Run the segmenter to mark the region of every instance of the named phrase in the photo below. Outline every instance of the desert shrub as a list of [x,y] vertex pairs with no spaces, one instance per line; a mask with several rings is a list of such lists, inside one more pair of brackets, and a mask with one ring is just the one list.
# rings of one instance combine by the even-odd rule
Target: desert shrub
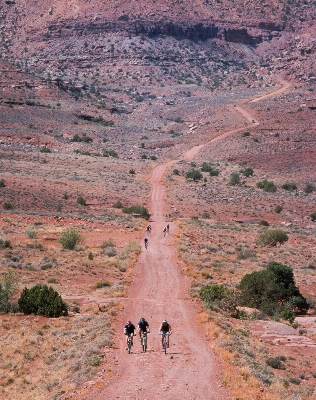
[[196,181],[202,179],[203,177],[202,173],[200,171],[193,169],[189,170],[186,174],[186,179],[193,179],[191,180]]
[[0,179],[0,188],[5,187],[6,186],[5,181],[4,179]]
[[254,258],[256,258],[256,252],[254,251],[242,249],[240,249],[237,253],[237,259],[240,260]]
[[137,174],[136,173],[134,169],[130,169],[129,174],[133,175]]
[[127,208],[124,208],[122,209],[123,213],[130,214],[139,214],[141,218],[143,218],[149,221],[150,215],[147,208],[143,206],[137,205],[135,205]]
[[88,258],[89,260],[93,260],[93,253],[91,252],[88,253]]
[[64,249],[66,249],[70,250],[74,249],[77,244],[80,243],[81,239],[81,237],[80,235],[75,229],[71,228],[67,228],[58,239],[59,243],[61,243]]
[[213,285],[208,285],[201,288],[200,293],[200,297],[203,301],[205,306],[212,309],[215,301],[219,301],[223,299],[229,294],[230,290],[224,286],[215,284]]
[[310,216],[312,220],[312,221],[316,221],[316,211],[314,212],[310,215]]
[[281,188],[288,191],[292,191],[297,189],[297,186],[293,183],[286,183],[282,185]]
[[[239,287],[241,292],[240,297],[240,304],[246,306],[258,309],[269,315],[281,314],[284,310],[289,310],[293,312],[297,312],[306,313],[309,307],[307,300],[303,297],[295,283],[292,269],[286,265],[276,262],[271,262],[265,270],[253,272],[244,276],[241,280]],[[286,312],[283,312],[283,319],[287,316]],[[291,317],[290,313],[287,317]]]
[[82,134],[84,135],[80,137],[78,134],[75,134],[72,139],[71,142],[80,142],[89,143],[93,141],[93,139],[85,134]]
[[316,189],[314,185],[309,183],[307,183],[304,189],[304,191],[307,195],[308,194],[312,193]]
[[261,220],[259,223],[259,225],[264,226],[269,226],[269,225],[268,221],[264,220]]
[[41,153],[51,153],[51,150],[45,146],[46,147],[42,147],[40,150]]
[[157,160],[157,157],[153,155],[151,157],[150,155],[150,160],[155,160],[153,161]]
[[108,240],[102,243],[101,248],[103,249],[102,253],[107,255],[109,257],[113,257],[117,255],[117,251],[115,247],[115,245],[112,238],[109,238]]
[[103,150],[103,157],[109,157],[118,158],[118,153],[114,150],[110,149],[112,150]]
[[4,202],[3,204],[3,208],[6,210],[10,210],[13,209],[13,206],[11,202]]
[[174,175],[179,175],[179,170],[178,169],[174,169],[173,172]]
[[95,283],[94,287],[95,289],[99,289],[105,287],[110,287],[112,285],[111,282],[110,282],[106,280],[101,280],[103,281],[99,281]]
[[17,308],[16,304],[13,300],[18,291],[18,278],[15,272],[10,269],[3,275],[3,279],[0,283],[0,313],[6,313],[11,311],[15,311]]
[[32,238],[30,239],[34,239],[36,236],[36,229],[35,231],[32,227],[28,227],[25,232],[27,237]]
[[278,357],[278,356],[276,357],[271,357],[266,360],[267,365],[275,369],[280,369],[284,370],[285,368],[283,361],[287,360],[282,356]]
[[66,303],[62,300],[61,296],[51,287],[44,285],[36,285],[30,289],[24,288],[18,302],[19,307],[20,311],[27,315],[32,314],[41,315],[49,317],[55,317],[66,316],[68,312]]
[[43,270],[49,269],[52,268],[53,264],[52,266],[52,263],[46,263],[41,265],[40,264],[40,269]]
[[240,178],[238,174],[237,173],[233,173],[230,175],[230,179],[229,184],[233,186],[239,185],[240,183]]
[[4,240],[0,238],[0,249],[12,249],[13,247],[10,240]]
[[141,155],[142,160],[143,159],[147,159],[147,155],[146,154],[142,154],[144,155]]
[[202,217],[202,218],[207,219],[211,218],[210,217],[210,213],[208,212],[203,212]]
[[59,279],[55,278],[51,277],[53,278],[49,278],[48,277],[47,282],[53,284],[57,284],[58,282],[58,280]]
[[256,186],[261,189],[262,189],[267,192],[276,192],[277,188],[274,183],[275,182],[269,181],[265,179],[265,180],[258,182],[257,182]]
[[279,229],[274,229],[276,230],[268,230],[260,234],[258,238],[256,243],[260,246],[276,246],[279,242],[280,246],[288,240],[288,235],[283,231]]
[[78,196],[77,200],[77,204],[84,206],[88,205],[86,203],[86,201],[82,196]]
[[117,201],[113,206],[115,208],[121,209],[125,207],[124,206],[121,201]]
[[280,212],[281,214],[281,212],[283,209],[284,208],[280,205],[278,205],[276,206],[274,211],[279,214]]
[[245,137],[246,137],[250,136],[250,132],[246,131],[247,132],[243,132],[242,136]]
[[218,176],[219,174],[219,170],[214,168],[212,168],[209,172],[210,176]]
[[290,377],[289,380],[289,382],[293,384],[298,385],[301,383],[301,379],[297,377]]
[[253,175],[253,171],[254,172],[252,167],[248,167],[241,171],[241,172],[244,176],[248,177]]

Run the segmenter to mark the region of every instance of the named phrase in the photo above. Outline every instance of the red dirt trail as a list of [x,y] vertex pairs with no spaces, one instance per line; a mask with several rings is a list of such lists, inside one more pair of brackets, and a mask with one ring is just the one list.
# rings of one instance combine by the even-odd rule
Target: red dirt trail
[[[164,237],[163,228],[165,223],[166,204],[164,200],[165,189],[161,182],[166,169],[172,162],[159,166],[154,170],[150,182],[153,186],[151,203],[152,223],[152,232],[149,238],[149,245],[147,250],[143,247],[130,290],[128,299],[120,322],[122,334],[118,333],[116,341],[118,363],[114,378],[108,386],[98,391],[94,390],[86,399],[157,399],[162,397],[168,399],[214,399],[218,400],[231,398],[220,384],[219,369],[214,355],[203,338],[203,333],[195,319],[196,313],[196,306],[190,299],[188,292],[189,280],[181,275],[177,262],[177,253],[172,241],[176,231],[176,225],[169,221],[170,234]],[[142,353],[138,335],[134,339],[133,351],[129,356],[125,348],[125,339],[123,335],[123,324],[130,319],[136,325],[140,317],[145,317],[149,323],[151,332],[148,338],[148,349],[147,353]],[[170,338],[170,347],[166,355],[162,352],[159,331],[160,324],[165,317],[172,327],[173,333]]]
[[[112,380],[102,388],[86,387],[85,394],[78,392],[71,399],[99,400],[108,399],[155,399],[214,400],[227,400],[232,398],[220,382],[222,369],[205,339],[205,334],[196,319],[198,305],[190,300],[188,292],[191,281],[180,273],[180,269],[177,263],[177,253],[174,244],[174,237],[177,232],[177,226],[170,221],[170,234],[164,237],[163,228],[167,223],[165,217],[167,210],[164,199],[165,189],[161,181],[166,171],[175,161],[171,161],[155,168],[149,181],[152,185],[152,194],[150,208],[152,216],[152,232],[149,238],[149,245],[147,250],[143,247],[129,291],[129,298],[124,302],[125,308],[117,322],[117,332],[114,352],[115,364]],[[125,348],[125,338],[123,334],[123,326],[128,319],[136,325],[141,316],[146,318],[150,325],[151,332],[148,339],[148,352],[142,353],[138,335],[134,339],[132,352],[129,356]],[[166,318],[171,325],[173,330],[167,355],[161,350],[159,328],[161,321]],[[185,159],[193,158],[205,144],[193,147],[183,155]],[[206,144],[225,138],[244,129],[244,127],[223,133]],[[247,111],[240,107],[235,107],[252,124],[258,124]],[[273,94],[280,93],[289,87],[287,82],[282,81],[284,86]],[[273,93],[259,97],[255,101],[272,95]]]

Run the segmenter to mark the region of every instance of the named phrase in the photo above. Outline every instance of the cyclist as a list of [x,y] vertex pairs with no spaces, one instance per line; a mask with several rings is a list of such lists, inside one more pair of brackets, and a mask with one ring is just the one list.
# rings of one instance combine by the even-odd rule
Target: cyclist
[[148,236],[151,232],[151,225],[148,225],[146,229],[147,233]]
[[169,337],[172,332],[172,330],[170,324],[166,321],[168,320],[163,320],[162,324],[161,325],[159,331],[160,329],[160,334],[162,334],[161,338],[162,340],[162,347],[163,349],[163,344],[164,338],[163,334],[169,333],[169,335],[166,335],[167,340],[167,344],[169,348]]
[[167,228],[167,232],[169,235],[169,225],[168,223],[166,227]]
[[136,334],[134,333],[136,328],[135,327],[130,320],[129,320],[124,327],[124,335],[126,335],[126,351],[127,349],[128,341],[128,337],[131,336],[132,338],[132,346],[133,344],[133,336]]
[[163,229],[164,236],[166,236],[166,234],[167,230],[166,225]]
[[140,321],[138,323],[138,329],[140,340],[141,342],[142,333],[144,332],[148,332],[148,333],[150,332],[149,328],[149,324],[148,323],[145,319],[146,318],[140,318]]
[[148,239],[146,236],[144,239],[144,243],[146,250],[148,246]]

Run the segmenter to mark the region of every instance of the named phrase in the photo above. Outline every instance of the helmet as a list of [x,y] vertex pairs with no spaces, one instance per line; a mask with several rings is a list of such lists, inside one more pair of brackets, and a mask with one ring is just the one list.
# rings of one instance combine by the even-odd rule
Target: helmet
[[167,323],[167,320],[165,319],[164,318],[163,323]]
[[141,317],[143,318],[140,318],[141,323],[142,322],[145,322],[145,318]]
[[128,322],[127,320],[127,324],[131,324],[131,323],[130,319]]

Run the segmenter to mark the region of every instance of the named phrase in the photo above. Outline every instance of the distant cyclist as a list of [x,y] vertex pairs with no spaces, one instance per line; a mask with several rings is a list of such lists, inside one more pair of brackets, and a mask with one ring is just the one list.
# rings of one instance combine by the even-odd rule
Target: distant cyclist
[[166,236],[166,234],[167,230],[166,225],[163,229],[164,236]]
[[172,332],[172,330],[170,324],[166,321],[168,320],[163,320],[162,324],[161,325],[159,330],[162,335],[161,337],[162,343],[162,349],[163,347],[163,343],[164,339],[163,334],[165,334],[169,333],[170,334],[166,335],[168,347],[169,347],[169,337]]
[[[133,325],[131,321],[128,321],[124,327],[124,335],[126,335],[126,345],[128,345],[128,337],[131,336],[132,338],[132,346],[133,344],[133,337],[135,334],[135,329],[136,329],[134,325]],[[126,348],[127,350],[127,347]]]
[[140,318],[140,321],[138,323],[138,330],[140,339],[140,341],[142,336],[141,336],[143,332],[150,332],[149,328],[149,324],[148,323],[145,319],[146,318]]
[[151,225],[148,225],[146,229],[147,233],[147,235],[150,235],[151,231]]
[[167,232],[169,235],[169,228],[170,228],[168,223],[166,227],[167,228]]
[[144,243],[146,250],[148,246],[148,239],[146,236],[144,239]]

